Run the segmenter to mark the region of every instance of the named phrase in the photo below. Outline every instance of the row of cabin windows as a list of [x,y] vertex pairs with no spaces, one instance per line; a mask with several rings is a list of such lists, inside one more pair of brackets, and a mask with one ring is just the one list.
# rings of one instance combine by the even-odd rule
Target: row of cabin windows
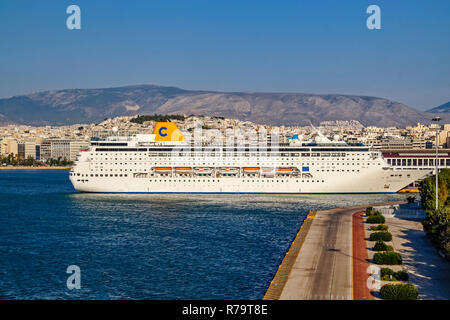
[[[387,159],[388,164],[392,165],[393,166],[435,166],[435,159]],[[441,166],[450,166],[450,159],[438,159],[438,164]]]
[[[344,166],[345,165],[349,166],[354,165],[364,165],[366,164],[362,163],[356,162],[358,163],[320,163],[320,165]],[[95,165],[132,165],[132,163],[107,163],[99,162],[101,163],[96,163]],[[275,165],[279,164],[284,165],[295,165],[295,163],[284,162],[276,163],[272,163],[274,162],[270,163],[263,163],[263,165]],[[217,165],[217,163],[208,163],[204,162],[199,164],[194,163],[193,165]],[[223,164],[226,165],[236,165],[240,163],[235,162],[230,162],[228,163]],[[159,165],[162,163],[158,162],[153,162],[148,164],[152,165]],[[380,163],[367,163],[367,166],[374,165],[380,165]],[[301,165],[310,165],[309,163],[301,163]],[[180,164],[175,164],[178,165],[187,165],[184,163],[178,163]],[[250,165],[260,165],[259,161],[258,163],[252,164]],[[319,165],[317,163],[313,164],[312,162],[311,165]],[[134,163],[134,165],[138,165],[137,163]],[[139,165],[143,165],[144,164],[139,164]]]
[[[151,179],[150,182],[191,182],[191,181],[192,180],[192,182],[221,182],[223,180],[216,179],[218,180],[212,179],[213,180],[207,179],[191,179],[186,180],[168,179]],[[282,179],[282,180],[265,179],[263,180],[242,180],[242,182],[289,182],[293,182],[292,181],[288,179],[286,180]],[[324,180],[301,180],[301,181],[302,183],[307,182],[315,182],[320,183],[320,182],[324,183]],[[296,180],[297,184],[300,180]]]
[[[111,161],[115,161],[119,160],[126,161],[128,158],[111,158],[95,157],[91,160],[95,161],[99,161],[103,160],[106,161],[110,160]],[[362,158],[355,158],[349,159],[341,158],[343,159],[337,158],[333,158],[330,160],[337,161],[348,161],[350,160],[355,161],[359,161],[364,159]],[[205,158],[206,157],[190,157],[188,158],[183,158],[183,161],[190,160],[201,160]],[[158,158],[156,159],[158,160],[167,160],[168,156],[162,156]],[[142,158],[129,158],[132,161],[138,161],[136,160],[142,161]],[[265,157],[261,156],[256,156],[253,158],[264,160]],[[290,157],[281,157],[279,157],[284,159],[282,160],[288,161]],[[331,159],[321,158],[322,161],[328,161]],[[292,158],[289,160],[293,161],[298,159]],[[274,157],[272,157],[267,157],[267,159],[270,159]],[[232,158],[238,158],[240,157],[236,156]],[[319,158],[315,161],[320,160]],[[227,158],[229,157],[225,157],[223,158]],[[143,160],[146,161],[146,159]]]
[[[93,177],[126,177],[129,175],[125,174],[83,174],[77,173],[76,176],[78,176],[85,177],[83,176],[90,177],[88,176]],[[70,176],[74,175],[75,177],[75,173],[70,173]]]
[[[132,172],[134,170],[130,169],[108,169],[111,171],[118,171],[116,170],[123,171],[128,171]],[[103,171],[103,168],[93,168],[95,169],[90,169],[90,171]],[[331,172],[337,171],[338,172],[341,170],[337,169],[331,169]],[[351,170],[347,169],[347,170],[342,169],[342,172],[346,172],[345,171],[349,172]],[[324,172],[325,172],[325,169],[321,169],[321,171]],[[327,172],[330,172],[330,169],[326,169]],[[143,171],[147,170],[145,168],[143,169],[138,169],[140,170],[145,170]],[[109,170],[105,168],[104,172]],[[357,172],[361,171],[358,168]],[[353,168],[351,171],[355,171]],[[320,169],[319,170],[317,171],[320,171]],[[137,168],[136,170],[138,170]]]
[[[170,155],[182,157],[222,157],[233,156],[256,157],[310,157],[335,157],[360,156],[364,156],[368,157],[368,154],[355,153],[351,154],[341,153],[319,153],[315,152],[309,153],[287,153],[283,152],[279,153],[274,152],[272,153],[265,153],[263,152],[259,153],[237,152],[207,152],[203,153],[187,152],[152,152],[148,153],[148,156],[153,157],[166,157]],[[112,156],[114,154],[102,153],[92,155],[96,156]],[[127,153],[121,154],[116,153],[114,156],[127,156]],[[130,154],[128,155],[142,156],[142,154],[138,154]]]

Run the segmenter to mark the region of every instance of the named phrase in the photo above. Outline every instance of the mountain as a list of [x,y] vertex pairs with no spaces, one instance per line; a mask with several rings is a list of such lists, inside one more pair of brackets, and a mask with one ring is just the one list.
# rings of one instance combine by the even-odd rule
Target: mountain
[[450,113],[450,102],[448,102],[446,103],[441,105],[437,107],[431,109],[426,112],[437,113]]
[[419,122],[428,123],[433,114],[416,110],[403,104],[386,99],[374,97],[333,94],[235,92],[200,91],[153,85],[137,85],[113,88],[95,89],[70,89],[55,91],[48,91],[0,99],[0,123],[10,123],[36,125],[57,125],[99,122],[110,117],[141,114],[190,114],[219,116],[252,121],[258,123],[274,125],[308,125],[310,120],[313,124],[329,120],[357,120],[365,125],[390,126],[405,126]]

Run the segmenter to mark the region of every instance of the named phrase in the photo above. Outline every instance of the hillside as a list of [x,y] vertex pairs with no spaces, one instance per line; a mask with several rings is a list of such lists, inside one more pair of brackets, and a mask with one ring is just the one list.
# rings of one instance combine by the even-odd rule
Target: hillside
[[437,113],[450,113],[450,102],[448,102],[446,103],[441,105],[437,107],[431,109],[426,112]]
[[77,123],[95,123],[109,117],[140,114],[190,114],[220,116],[252,121],[258,123],[276,125],[308,125],[310,120],[313,124],[329,120],[357,120],[365,125],[390,126],[405,126],[419,122],[428,123],[433,114],[416,110],[403,104],[386,99],[374,97],[334,94],[278,93],[197,91],[153,85],[138,85],[113,88],[95,89],[71,89],[55,91],[48,91],[0,99],[0,123],[11,123],[35,125],[61,125]]

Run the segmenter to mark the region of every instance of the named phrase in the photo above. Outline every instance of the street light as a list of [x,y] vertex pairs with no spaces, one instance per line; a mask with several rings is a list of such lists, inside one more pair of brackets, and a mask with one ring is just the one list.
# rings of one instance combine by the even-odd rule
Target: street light
[[436,201],[435,206],[436,212],[438,209],[438,144],[439,126],[439,121],[442,119],[439,117],[435,117],[431,120],[434,121],[437,123],[436,130],[436,144],[435,142],[436,150],[435,168],[436,176],[435,174],[436,188]]

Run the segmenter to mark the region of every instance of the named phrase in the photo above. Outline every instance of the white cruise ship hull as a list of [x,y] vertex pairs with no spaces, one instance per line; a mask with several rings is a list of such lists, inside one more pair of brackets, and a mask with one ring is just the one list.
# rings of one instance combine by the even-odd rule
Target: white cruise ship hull
[[196,145],[186,142],[174,123],[166,122],[157,122],[152,135],[138,135],[131,139],[118,137],[102,141],[93,141],[89,149],[80,153],[70,174],[70,179],[75,189],[82,192],[125,193],[265,193],[296,194],[327,193],[394,193],[428,174],[430,170],[396,170],[385,161],[380,152],[361,145],[356,146],[343,143],[278,144],[234,146]]
[[[129,177],[113,178],[101,177],[82,179],[72,176],[71,180],[75,189],[82,192],[123,193],[256,193],[279,194],[320,194],[329,193],[333,194],[342,193],[394,193],[415,181],[423,177],[430,172],[421,170],[413,170],[393,171],[389,170],[385,172],[367,172],[367,174],[319,175],[314,179],[305,179],[293,177],[283,178],[284,177],[265,178],[245,177],[241,178],[229,177],[214,178],[208,177],[180,178],[176,177],[138,178]],[[392,172],[400,173],[403,177],[391,177]]]

